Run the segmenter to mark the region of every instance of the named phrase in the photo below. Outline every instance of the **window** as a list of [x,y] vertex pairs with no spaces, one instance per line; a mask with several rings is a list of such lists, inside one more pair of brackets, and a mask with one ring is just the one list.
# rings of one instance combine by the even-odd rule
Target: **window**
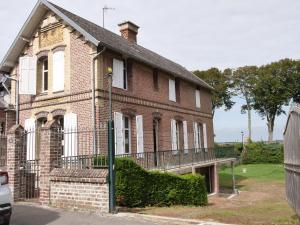
[[175,80],[173,79],[169,79],[169,100],[172,101],[176,102],[176,93]]
[[153,71],[153,86],[155,91],[158,91],[159,87],[157,86],[159,85],[158,82],[158,71],[159,70],[155,69]]
[[195,149],[206,148],[207,148],[207,130],[206,125],[204,122],[203,124],[201,123],[194,122],[194,145]]
[[47,58],[43,60],[42,63],[42,92],[44,92],[48,91],[48,60]]
[[3,121],[0,125],[0,133],[1,135],[5,134],[5,124]]
[[130,153],[131,143],[130,137],[131,135],[130,122],[130,118],[126,116],[125,115],[123,119],[124,125],[124,153],[126,154]]
[[[125,117],[122,113],[116,112],[114,112],[114,125],[115,139],[114,137],[115,143],[115,151],[116,155],[129,154],[131,151],[131,121],[130,117],[126,116]],[[141,125],[140,128],[142,129]]]
[[200,92],[200,90],[196,89],[195,91],[195,95],[196,107],[199,108],[201,107]]
[[64,51],[55,51],[53,55],[53,92],[63,91],[64,89],[65,70],[64,55]]
[[179,123],[180,122],[176,121],[176,133],[177,147],[177,151],[180,147],[180,130]]
[[61,143],[61,147],[60,145],[61,150],[60,155],[63,156],[64,154],[64,136],[63,131],[64,127],[64,116],[60,115],[57,116],[56,117],[55,115],[54,120],[56,120],[59,126],[59,128],[62,132],[60,133],[61,135],[60,134]]
[[171,146],[173,151],[175,151],[172,153],[176,154],[178,152],[176,151],[180,149],[180,122],[173,119],[171,121]]
[[112,86],[118,88],[124,89],[127,90],[127,77],[126,66],[126,62],[123,60],[113,59],[113,79]]

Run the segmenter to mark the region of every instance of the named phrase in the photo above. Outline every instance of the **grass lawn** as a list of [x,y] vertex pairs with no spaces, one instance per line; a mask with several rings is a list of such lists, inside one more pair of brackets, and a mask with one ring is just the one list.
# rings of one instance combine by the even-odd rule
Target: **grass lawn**
[[[300,224],[300,221],[288,204],[285,199],[284,178],[284,170],[283,165],[275,164],[252,164],[250,165],[240,165],[235,167],[234,171],[236,178],[236,182],[237,186],[240,191],[240,194],[230,199],[226,197],[214,196],[209,197],[209,203],[207,207],[177,206],[160,208],[158,207],[152,207],[140,210],[141,214],[142,213],[193,219],[210,219],[226,223],[252,225],[262,224],[267,225],[276,224],[280,225],[287,224]],[[231,168],[221,168],[219,173],[220,177],[220,184],[222,188],[232,188]]]

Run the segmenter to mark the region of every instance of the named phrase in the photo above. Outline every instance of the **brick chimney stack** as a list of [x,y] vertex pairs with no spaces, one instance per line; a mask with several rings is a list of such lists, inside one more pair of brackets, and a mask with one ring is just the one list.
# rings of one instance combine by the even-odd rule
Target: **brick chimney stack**
[[133,23],[129,21],[126,21],[117,25],[120,27],[121,36],[126,39],[130,42],[133,43],[137,43],[137,36],[139,27]]

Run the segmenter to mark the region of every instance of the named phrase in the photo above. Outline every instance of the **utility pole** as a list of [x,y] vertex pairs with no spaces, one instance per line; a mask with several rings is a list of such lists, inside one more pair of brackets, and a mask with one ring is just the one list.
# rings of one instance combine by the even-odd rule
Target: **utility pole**
[[108,7],[105,5],[102,9],[102,16],[103,16],[102,20],[103,24],[103,29],[105,26],[105,12],[108,10],[115,10],[115,8]]
[[108,133],[108,151],[109,161],[108,159],[109,165],[109,213],[116,213],[116,205],[115,184],[115,162],[114,141],[114,136],[113,134],[114,124],[112,112],[112,80],[113,72],[112,68],[108,68],[108,73],[107,75],[109,79],[109,112]]

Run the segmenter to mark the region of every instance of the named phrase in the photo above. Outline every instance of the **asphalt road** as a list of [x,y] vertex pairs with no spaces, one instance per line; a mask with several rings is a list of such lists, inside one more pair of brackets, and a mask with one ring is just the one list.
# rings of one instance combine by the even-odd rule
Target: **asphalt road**
[[41,207],[25,205],[18,205],[20,204],[14,206],[11,221],[11,225],[99,225],[107,225],[105,224],[114,225],[185,225],[190,224],[181,222],[161,220],[156,218],[150,218],[136,217],[117,215],[99,215],[84,213],[65,211],[67,210],[56,209]]

